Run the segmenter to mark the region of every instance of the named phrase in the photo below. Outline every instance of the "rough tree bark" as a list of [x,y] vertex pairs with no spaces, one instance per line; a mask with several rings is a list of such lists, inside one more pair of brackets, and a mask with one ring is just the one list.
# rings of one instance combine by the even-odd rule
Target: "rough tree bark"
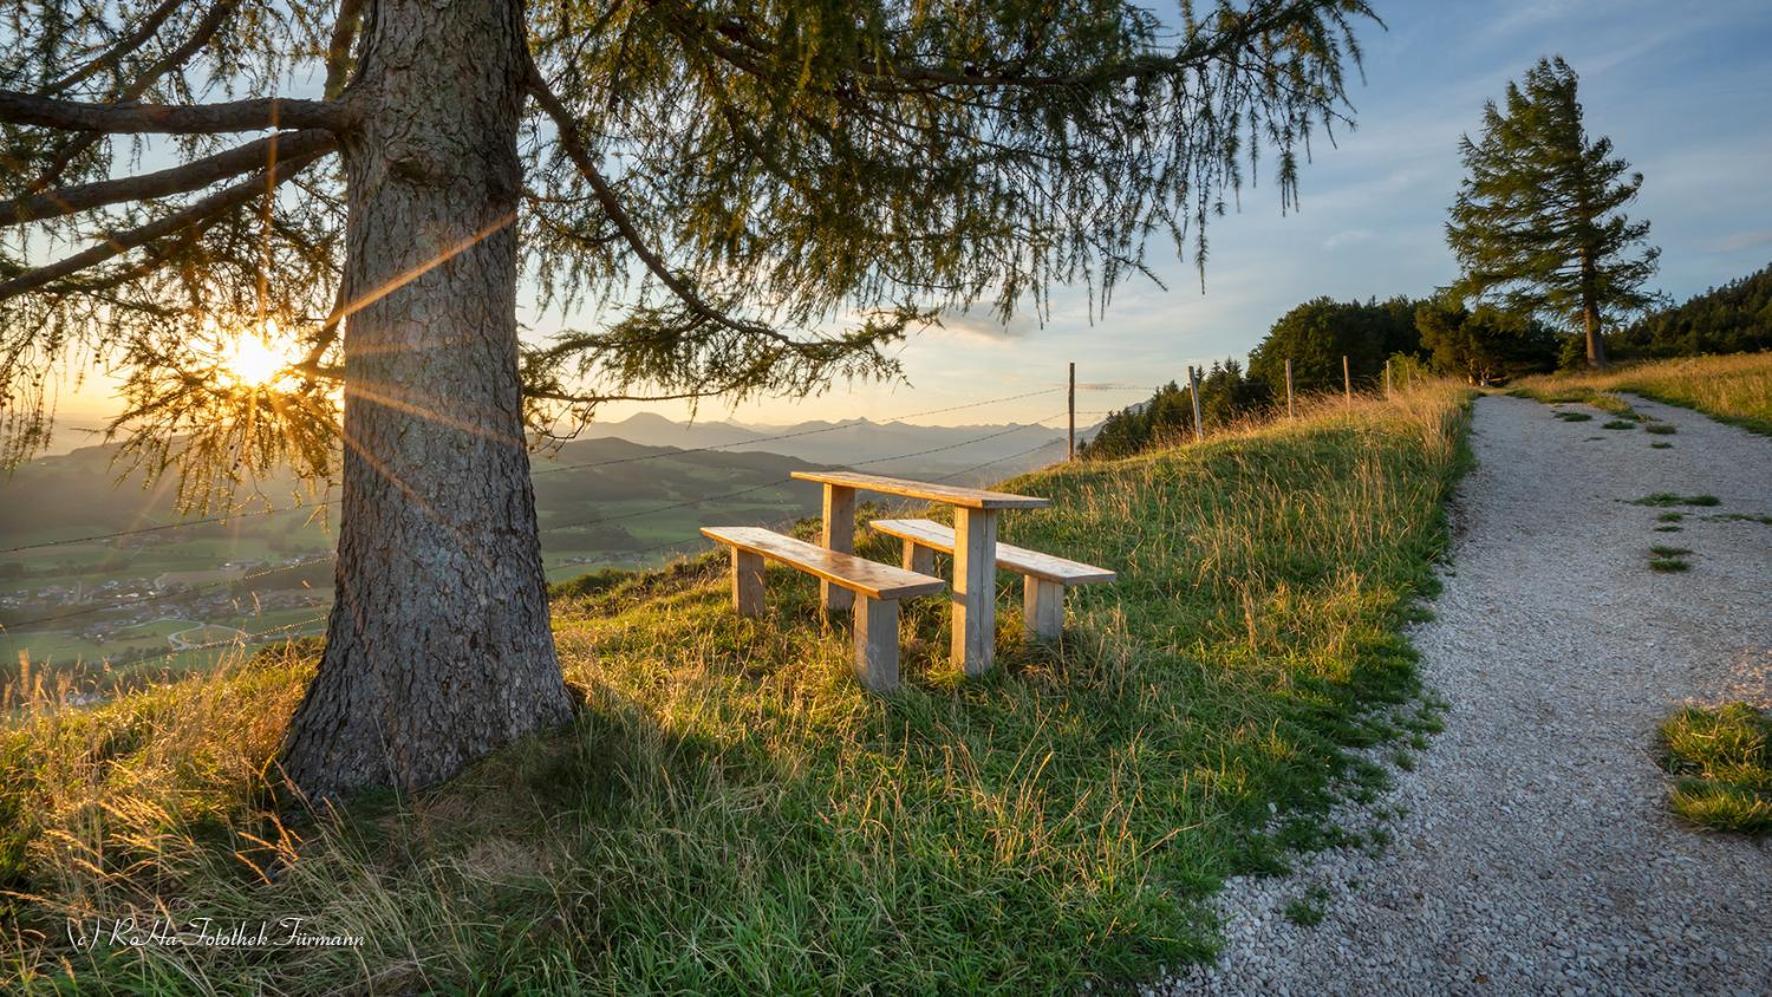
[[443,3],[379,0],[368,7],[359,74],[344,96],[362,112],[360,126],[342,137],[349,214],[345,298],[360,305],[346,323],[343,491],[336,592],[323,659],[289,730],[282,757],[285,772],[309,797],[335,798],[369,786],[421,787],[448,778],[469,762],[530,732],[568,720],[572,709],[553,648],[521,415],[517,361],[515,213],[522,183],[517,141],[526,62],[520,7],[514,0]]

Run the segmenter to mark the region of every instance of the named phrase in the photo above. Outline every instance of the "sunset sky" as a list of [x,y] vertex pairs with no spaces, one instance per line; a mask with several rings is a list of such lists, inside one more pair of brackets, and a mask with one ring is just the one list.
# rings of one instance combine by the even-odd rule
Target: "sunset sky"
[[[1632,214],[1653,220],[1652,241],[1665,250],[1656,287],[1677,299],[1758,269],[1772,259],[1772,134],[1766,126],[1772,95],[1772,5],[1763,0],[1723,0],[1678,4],[1638,0],[1479,3],[1377,2],[1389,29],[1364,31],[1365,81],[1352,84],[1359,129],[1315,145],[1315,160],[1302,171],[1302,212],[1282,218],[1277,190],[1267,183],[1244,193],[1241,212],[1214,222],[1204,295],[1190,259],[1179,263],[1167,245],[1151,247],[1168,290],[1144,282],[1122,285],[1105,317],[1092,322],[1082,289],[1060,290],[1048,321],[1021,315],[1007,328],[966,317],[910,341],[901,351],[909,385],[863,385],[807,400],[704,406],[700,417],[771,423],[864,416],[879,419],[1060,385],[1067,360],[1078,362],[1080,382],[1123,386],[1080,394],[1079,409],[1090,411],[1122,406],[1182,372],[1188,363],[1246,354],[1277,316],[1308,297],[1422,296],[1455,275],[1441,227],[1462,173],[1455,146],[1461,133],[1476,128],[1484,99],[1498,96],[1541,55],[1561,53],[1580,74],[1590,132],[1607,135],[1647,180]],[[914,420],[938,423],[1036,421],[1063,410],[1062,392]],[[62,423],[90,426],[114,409],[105,378],[61,394]],[[591,317],[529,314],[523,320],[544,332]],[[681,406],[655,407],[657,412],[681,419]],[[609,418],[622,418],[634,409],[611,407]],[[82,441],[63,435],[56,449]]]

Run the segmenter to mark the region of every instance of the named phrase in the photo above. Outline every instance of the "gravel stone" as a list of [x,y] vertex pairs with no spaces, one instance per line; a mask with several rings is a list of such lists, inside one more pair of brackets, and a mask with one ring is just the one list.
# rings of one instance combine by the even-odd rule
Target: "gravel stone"
[[[1388,832],[1390,845],[1381,849],[1352,847],[1296,856],[1290,876],[1236,878],[1216,897],[1225,943],[1220,959],[1146,989],[1150,993],[1435,994],[1772,994],[1772,842],[1703,832],[1677,822],[1667,807],[1668,780],[1657,764],[1656,725],[1680,704],[1741,699],[1772,707],[1772,525],[1710,518],[1723,513],[1772,514],[1772,441],[1682,409],[1631,397],[1637,411],[1676,425],[1671,449],[1651,449],[1642,434],[1608,434],[1596,444],[1536,401],[1491,395],[1477,400],[1472,445],[1478,460],[1453,506],[1454,545],[1432,621],[1410,628],[1428,691],[1448,704],[1444,729],[1408,771],[1391,766],[1392,786],[1369,804],[1338,807],[1333,820],[1353,833]],[[1663,491],[1719,496],[1720,507],[1690,508],[1675,539],[1652,531],[1662,510],[1628,502]],[[1693,548],[1689,573],[1661,575],[1648,570],[1649,547],[1658,541]],[[1296,925],[1282,911],[1311,889],[1328,892],[1325,918],[1314,927]],[[1367,755],[1384,764],[1396,749],[1386,745]]]

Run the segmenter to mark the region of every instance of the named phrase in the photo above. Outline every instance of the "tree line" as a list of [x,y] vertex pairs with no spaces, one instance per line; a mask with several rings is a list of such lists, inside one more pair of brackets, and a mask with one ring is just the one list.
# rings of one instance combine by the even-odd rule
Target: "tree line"
[[[1387,360],[1482,386],[1498,385],[1522,376],[1580,367],[1586,364],[1585,334],[1564,331],[1533,315],[1487,303],[1468,304],[1453,293],[1443,291],[1425,298],[1395,297],[1385,300],[1337,301],[1325,295],[1300,304],[1281,316],[1249,355],[1246,366],[1232,357],[1212,363],[1199,384],[1204,425],[1219,428],[1241,419],[1267,417],[1285,406],[1285,361],[1292,360],[1294,389],[1300,395],[1342,390],[1344,355],[1355,391],[1379,387]],[[1751,352],[1772,348],[1772,265],[1753,274],[1652,313],[1607,338],[1613,360],[1657,359],[1675,356]],[[1109,459],[1130,455],[1153,445],[1193,435],[1193,406],[1188,387],[1172,381],[1156,389],[1151,398],[1111,414],[1080,450],[1084,457]]]
[[[1488,387],[1524,375],[1624,359],[1760,350],[1772,345],[1772,267],[1669,308],[1651,311],[1661,301],[1643,287],[1657,270],[1660,250],[1647,242],[1649,222],[1625,215],[1645,180],[1614,152],[1610,139],[1586,134],[1576,72],[1560,57],[1540,59],[1518,83],[1509,83],[1503,102],[1487,101],[1478,138],[1463,137],[1458,150],[1467,172],[1445,223],[1447,241],[1461,267],[1457,278],[1428,297],[1344,302],[1318,296],[1281,316],[1249,356],[1246,370],[1232,358],[1214,364],[1199,388],[1201,417],[1209,426],[1267,413],[1285,402],[1288,362],[1295,391],[1306,394],[1343,388],[1344,373],[1359,390],[1373,387],[1390,361]],[[1170,382],[1146,401],[1112,414],[1081,450],[1086,457],[1119,457],[1194,432],[1191,390]]]

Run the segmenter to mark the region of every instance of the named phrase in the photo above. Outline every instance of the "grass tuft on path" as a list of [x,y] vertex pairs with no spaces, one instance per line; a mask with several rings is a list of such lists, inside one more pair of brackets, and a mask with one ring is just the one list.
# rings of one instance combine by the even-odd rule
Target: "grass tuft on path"
[[1669,795],[1672,808],[1681,817],[1694,824],[1716,830],[1761,835],[1772,833],[1772,716],[1741,701],[1711,708],[1691,706],[1681,709],[1660,726],[1664,768],[1677,779]]
[[[1005,517],[1004,540],[1116,568],[1119,583],[1074,591],[1061,647],[1021,643],[1018,588],[1003,583],[997,671],[982,681],[963,681],[946,662],[945,610],[938,598],[906,605],[903,692],[882,700],[850,679],[846,630],[818,623],[813,580],[771,568],[766,617],[741,621],[730,612],[722,557],[560,589],[553,609],[560,658],[585,707],[569,729],[513,747],[433,792],[359,800],[347,810],[288,824],[265,809],[275,748],[311,668],[311,645],[85,710],[39,708],[0,732],[0,873],[11,954],[0,960],[0,990],[179,991],[192,984],[223,991],[955,992],[1075,991],[1086,983],[1125,986],[1213,952],[1217,937],[1206,900],[1227,875],[1281,870],[1287,848],[1336,841],[1326,808],[1382,778],[1349,752],[1434,729],[1401,628],[1436,585],[1431,566],[1448,542],[1442,503],[1466,463],[1467,391],[1436,385],[1182,448],[1111,462],[1069,464],[1003,484],[1054,499],[1052,509]],[[286,950],[68,945],[66,919],[196,910],[220,923],[296,913],[313,932],[363,937],[361,947]],[[863,531],[860,552],[895,562],[896,545]]]
[[1630,500],[1630,504],[1644,506],[1662,508],[1677,506],[1714,507],[1720,505],[1720,500],[1716,496],[1705,494],[1686,496],[1669,492],[1657,492],[1635,500]]

